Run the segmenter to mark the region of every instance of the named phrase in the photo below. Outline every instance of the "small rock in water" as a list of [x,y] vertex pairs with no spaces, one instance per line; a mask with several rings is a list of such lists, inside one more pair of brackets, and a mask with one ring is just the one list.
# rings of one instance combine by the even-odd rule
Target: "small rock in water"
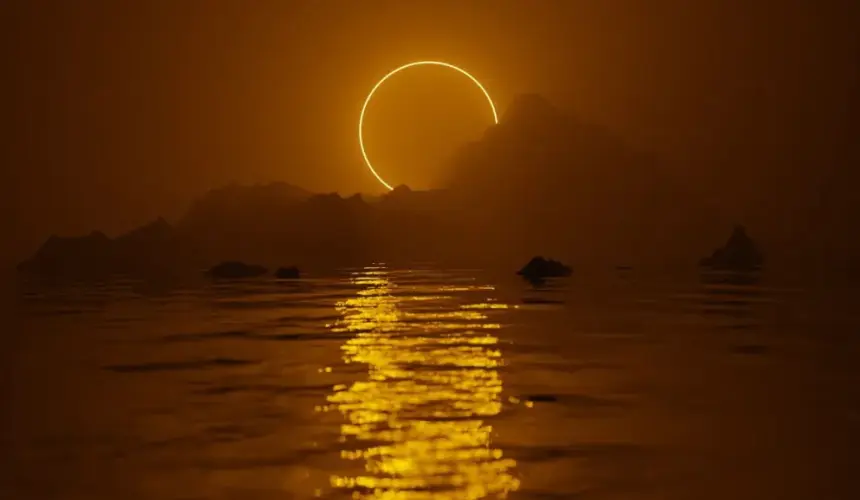
[[551,259],[544,259],[541,255],[531,259],[523,268],[519,270],[517,274],[522,276],[527,279],[532,280],[536,280],[546,278],[570,276],[572,269],[558,261]]
[[555,396],[550,394],[536,394],[530,396],[526,398],[527,401],[534,402],[555,402],[559,399]]
[[735,225],[732,233],[726,243],[721,247],[714,250],[712,254],[700,260],[700,266],[716,270],[735,271],[752,271],[761,269],[764,263],[764,257],[752,239],[747,235],[746,228],[741,225]]
[[278,279],[299,279],[300,275],[299,269],[295,266],[290,266],[288,267],[281,267],[276,270],[275,277]]
[[268,272],[264,266],[249,264],[237,261],[225,261],[209,269],[208,274],[214,278],[235,279],[258,277]]

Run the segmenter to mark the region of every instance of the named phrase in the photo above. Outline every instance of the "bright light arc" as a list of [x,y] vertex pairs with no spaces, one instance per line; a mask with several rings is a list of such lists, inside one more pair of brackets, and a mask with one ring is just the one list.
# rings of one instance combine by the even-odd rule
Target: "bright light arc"
[[485,96],[491,108],[493,116],[494,123],[498,124],[498,117],[496,109],[492,99],[487,91],[481,83],[473,76],[463,69],[452,64],[439,61],[418,61],[403,65],[391,71],[383,77],[376,83],[367,96],[362,107],[359,119],[358,129],[359,143],[362,155],[367,166],[379,182],[391,191],[394,188],[386,182],[374,169],[366,153],[363,136],[363,125],[366,109],[373,96],[379,87],[388,79],[395,74],[406,69],[417,66],[426,65],[432,65],[441,66],[452,69],[468,77],[474,84],[478,86]]

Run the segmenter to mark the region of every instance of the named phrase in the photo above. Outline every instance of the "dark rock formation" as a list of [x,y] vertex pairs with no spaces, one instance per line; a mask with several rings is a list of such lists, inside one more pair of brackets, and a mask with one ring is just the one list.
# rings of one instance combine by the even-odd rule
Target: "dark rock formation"
[[113,241],[112,249],[116,272],[130,274],[169,273],[180,267],[185,253],[185,247],[180,237],[171,225],[163,218],[159,217],[154,221],[117,237]]
[[195,255],[203,262],[216,262],[226,258],[249,261],[268,261],[283,257],[282,248],[297,240],[301,240],[304,235],[296,233],[296,213],[305,203],[310,196],[308,192],[284,183],[258,185],[232,185],[212,190],[193,202],[186,214],[177,221],[176,229],[182,236],[184,242],[195,249]]
[[309,198],[312,194],[302,189],[285,183],[275,183],[246,186],[234,184],[211,190],[201,197],[195,200],[179,225],[195,226],[199,224],[206,226],[214,221],[229,223],[233,221],[243,222],[262,212],[280,215],[289,211],[291,207]]
[[19,270],[49,277],[100,278],[111,273],[145,278],[171,276],[188,273],[214,262],[229,260],[245,262],[266,262],[279,260],[360,265],[372,256],[363,249],[370,242],[376,242],[375,232],[387,227],[385,221],[377,221],[372,207],[358,195],[343,199],[337,194],[313,196],[303,190],[284,184],[245,186],[233,185],[211,191],[193,203],[186,215],[174,226],[161,218],[112,239],[99,232],[83,237],[67,238],[52,237],[28,260],[18,266]]
[[32,258],[18,265],[19,271],[45,276],[58,277],[76,277],[99,276],[110,273],[113,268],[112,241],[101,231],[94,231],[87,235],[79,237],[60,237],[53,235],[39,248]]
[[131,246],[149,245],[168,240],[174,235],[172,226],[162,217],[158,217],[155,221],[144,225],[120,236],[116,238],[116,242],[120,244]]
[[542,257],[538,256],[533,258],[521,269],[516,273],[529,280],[539,280],[547,278],[570,276],[572,272],[571,268],[559,262],[552,259],[545,259]]
[[299,269],[295,266],[291,266],[287,267],[281,267],[276,270],[275,275],[276,279],[297,279],[300,277],[300,273]]
[[154,221],[113,239],[98,231],[79,237],[65,237],[51,236],[38,250],[33,257],[19,265],[18,269],[23,272],[47,278],[63,279],[67,278],[80,279],[101,278],[107,275],[115,274],[151,276],[155,273],[162,275],[171,273],[180,266],[180,261],[183,256],[182,243],[171,225],[161,218]]
[[446,262],[455,265],[505,266],[535,248],[579,262],[608,266],[621,261],[636,265],[652,256],[676,263],[686,255],[691,266],[702,244],[720,236],[710,232],[720,224],[700,217],[697,198],[677,193],[650,155],[639,152],[607,130],[560,111],[538,95],[527,95],[516,99],[498,125],[491,127],[480,140],[466,147],[452,161],[452,178],[444,190],[417,191],[402,185],[374,200],[330,194],[317,196],[286,184],[243,186],[234,185],[210,191],[197,200],[173,228],[162,219],[118,238],[115,251],[108,252],[119,268],[131,268],[144,273],[165,263],[192,270],[227,259],[245,262],[300,262],[308,267],[358,265],[377,260],[406,265],[416,261]]
[[438,189],[432,190],[411,190],[407,185],[400,185],[382,196],[378,205],[381,208],[389,210],[420,212],[436,212],[448,209],[450,202],[447,191]]
[[485,254],[488,246],[495,247],[494,255],[504,252],[507,259],[536,247],[583,262],[604,266],[623,260],[633,265],[655,260],[675,264],[687,257],[689,264],[695,265],[696,257],[688,257],[704,244],[719,235],[712,229],[726,223],[698,192],[689,191],[691,186],[649,152],[640,150],[609,129],[554,106],[541,96],[528,94],[515,98],[498,123],[487,130],[482,138],[463,147],[452,157],[448,185],[460,213],[451,219],[449,226],[457,225],[462,234],[454,237],[462,246],[478,248]]
[[386,195],[390,197],[407,196],[412,192],[411,187],[410,189],[408,185],[402,184],[393,188],[388,194]]
[[249,264],[237,261],[225,261],[209,269],[206,273],[214,278],[227,279],[237,279],[258,277],[264,275],[267,271],[265,267],[257,265]]
[[554,395],[550,394],[535,394],[526,397],[526,400],[532,402],[558,402],[558,397]]
[[703,258],[700,262],[701,266],[716,270],[741,271],[751,271],[761,269],[765,259],[753,241],[747,234],[745,227],[740,225],[735,225],[731,235],[723,247],[717,249],[708,257]]

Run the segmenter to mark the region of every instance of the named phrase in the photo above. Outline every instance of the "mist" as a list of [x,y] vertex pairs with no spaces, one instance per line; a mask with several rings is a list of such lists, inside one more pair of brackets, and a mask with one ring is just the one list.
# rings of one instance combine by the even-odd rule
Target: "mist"
[[[855,33],[858,9],[855,2],[790,2],[774,7],[763,2],[540,2],[525,10],[520,2],[255,2],[252,6],[226,1],[154,1],[129,4],[95,0],[80,3],[11,1],[2,5],[7,121],[3,163],[4,260],[21,259],[50,234],[76,234],[99,228],[113,235],[159,216],[178,218],[197,195],[230,182],[288,182],[314,192],[380,193],[383,189],[364,166],[357,142],[357,119],[363,99],[375,81],[396,66],[419,58],[455,62],[482,80],[503,113],[520,93],[538,93],[559,108],[612,131],[636,149],[655,157],[676,182],[717,208],[723,218],[745,221],[787,245],[814,227],[832,226],[830,247],[858,247],[844,214],[857,209],[853,189],[857,179],[858,66],[860,51]],[[467,81],[429,71],[405,75],[380,92],[368,133],[386,176],[418,188],[436,187],[452,176],[449,158],[465,143],[480,139],[489,123],[485,103]],[[592,180],[586,176],[570,187],[572,197]]]

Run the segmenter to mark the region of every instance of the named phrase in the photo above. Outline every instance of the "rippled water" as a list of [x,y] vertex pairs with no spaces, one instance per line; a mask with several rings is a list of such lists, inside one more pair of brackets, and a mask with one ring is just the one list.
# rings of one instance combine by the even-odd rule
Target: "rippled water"
[[638,283],[634,272],[621,272],[595,284],[571,280],[538,287],[472,270],[392,269],[379,265],[295,282],[253,281],[158,290],[130,281],[75,288],[40,288],[21,293],[3,361],[2,471],[0,489],[16,498],[236,499],[333,498],[430,499],[534,498],[853,498],[852,465],[860,434],[858,310],[850,295],[832,297],[752,282]]

